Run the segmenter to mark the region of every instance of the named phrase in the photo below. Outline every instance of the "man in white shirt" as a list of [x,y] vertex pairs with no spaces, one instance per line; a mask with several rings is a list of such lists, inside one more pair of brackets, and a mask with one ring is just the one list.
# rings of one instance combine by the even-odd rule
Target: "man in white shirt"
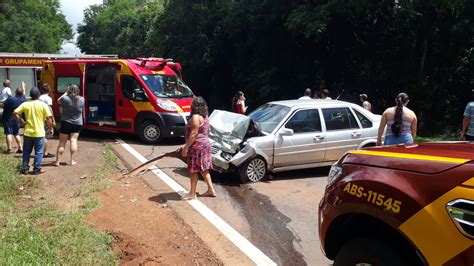
[[7,79],[6,78],[3,82],[3,85],[4,87],[1,92],[0,99],[0,104],[4,105],[3,104],[3,102],[9,97],[7,96],[12,96],[11,87],[10,89],[11,81]]
[[372,108],[371,104],[368,100],[368,98],[367,94],[360,94],[360,102],[362,103],[362,107],[367,110],[371,112],[372,112]]
[[[51,90],[50,85],[47,83],[42,84],[41,93],[39,100],[47,104],[50,110],[51,114],[53,114],[52,107],[53,103],[52,99],[49,95],[49,94]],[[52,134],[46,134],[45,138],[44,149],[43,158],[51,158],[55,157],[55,154],[49,152],[49,150],[48,139],[53,138]],[[53,129],[56,125],[55,121],[54,116],[52,116],[52,121]],[[45,128],[46,132],[51,132],[48,127],[47,123],[45,123]]]
[[304,96],[303,96],[298,99],[311,99],[311,94],[312,92],[310,88],[306,88],[304,92]]
[[461,135],[461,139],[463,140],[470,141],[474,141],[474,90],[472,90],[472,97],[473,101],[467,103],[463,116],[462,128]]

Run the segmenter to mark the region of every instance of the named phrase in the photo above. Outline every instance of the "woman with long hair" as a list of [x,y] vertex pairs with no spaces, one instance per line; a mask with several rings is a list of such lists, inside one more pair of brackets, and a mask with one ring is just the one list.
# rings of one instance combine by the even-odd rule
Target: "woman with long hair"
[[62,96],[58,98],[57,102],[62,106],[61,123],[59,133],[59,143],[57,148],[56,159],[54,163],[55,167],[60,165],[60,157],[64,152],[67,141],[70,140],[70,165],[75,165],[76,163],[74,157],[78,149],[77,143],[80,131],[82,130],[83,122],[82,114],[84,106],[84,98],[79,95],[80,91],[79,87],[75,84],[71,84]]
[[196,191],[198,180],[198,174],[201,174],[208,187],[208,190],[199,196],[216,197],[216,193],[213,187],[211,176],[208,170],[212,169],[211,148],[210,140],[208,139],[209,129],[208,108],[205,100],[201,97],[197,97],[193,99],[191,106],[191,116],[187,124],[185,137],[186,141],[185,145],[182,150],[182,156],[187,158],[188,170],[191,181],[191,187],[189,193],[181,199],[186,200],[191,200],[196,198]]
[[377,146],[383,145],[381,139],[385,126],[387,126],[385,137],[384,145],[389,145],[405,143],[413,143],[417,132],[417,119],[416,115],[413,111],[406,107],[409,102],[409,98],[407,94],[402,92],[398,94],[395,100],[397,106],[388,108],[383,113],[378,131]]
[[241,114],[245,114],[247,108],[245,104],[245,100],[246,100],[243,92],[241,91],[237,91],[237,92],[233,98],[232,101],[232,111]]

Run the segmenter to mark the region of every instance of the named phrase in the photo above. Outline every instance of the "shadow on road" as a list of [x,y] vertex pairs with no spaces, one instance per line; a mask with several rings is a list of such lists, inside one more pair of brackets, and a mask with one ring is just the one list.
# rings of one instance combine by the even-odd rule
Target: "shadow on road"
[[[137,135],[132,134],[112,132],[99,131],[93,130],[83,129],[80,134],[80,139],[92,139],[98,139],[106,141],[114,141],[117,139],[121,139],[130,144],[136,144],[147,145],[140,141]],[[165,139],[157,145],[164,146],[172,146],[184,144],[184,138],[172,138],[168,139]],[[157,146],[154,144],[149,144],[146,146]]]
[[296,170],[282,172],[271,174],[263,181],[261,182],[272,182],[288,180],[292,179],[315,178],[325,178],[327,177],[330,170],[330,167],[320,167],[316,168],[312,168],[308,169]]
[[169,192],[167,193],[162,193],[156,196],[150,197],[149,200],[156,203],[163,204],[167,202],[168,201],[181,201],[181,197],[178,193],[174,192]]

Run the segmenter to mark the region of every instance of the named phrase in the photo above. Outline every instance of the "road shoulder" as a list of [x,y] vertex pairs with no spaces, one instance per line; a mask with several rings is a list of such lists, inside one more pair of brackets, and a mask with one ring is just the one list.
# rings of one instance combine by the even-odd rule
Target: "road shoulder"
[[[186,202],[180,200],[180,195],[171,189],[152,172],[148,171],[136,178],[140,178],[153,190],[154,196],[151,200],[172,209],[175,214],[193,230],[196,234],[225,265],[253,265],[254,263],[237,247],[229,240],[217,229],[212,225],[200,214],[195,210]],[[111,147],[117,155],[127,166],[130,169],[140,164],[139,161],[135,158],[119,144],[115,144]]]

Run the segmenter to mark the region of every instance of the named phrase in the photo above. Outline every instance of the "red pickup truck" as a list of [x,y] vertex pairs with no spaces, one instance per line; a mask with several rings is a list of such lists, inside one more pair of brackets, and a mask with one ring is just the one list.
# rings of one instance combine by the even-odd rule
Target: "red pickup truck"
[[331,168],[325,195],[319,204],[319,230],[322,249],[328,258],[334,260],[334,265],[354,265],[358,264],[371,265],[474,265],[474,143],[460,142],[442,142],[378,147],[348,152]]

